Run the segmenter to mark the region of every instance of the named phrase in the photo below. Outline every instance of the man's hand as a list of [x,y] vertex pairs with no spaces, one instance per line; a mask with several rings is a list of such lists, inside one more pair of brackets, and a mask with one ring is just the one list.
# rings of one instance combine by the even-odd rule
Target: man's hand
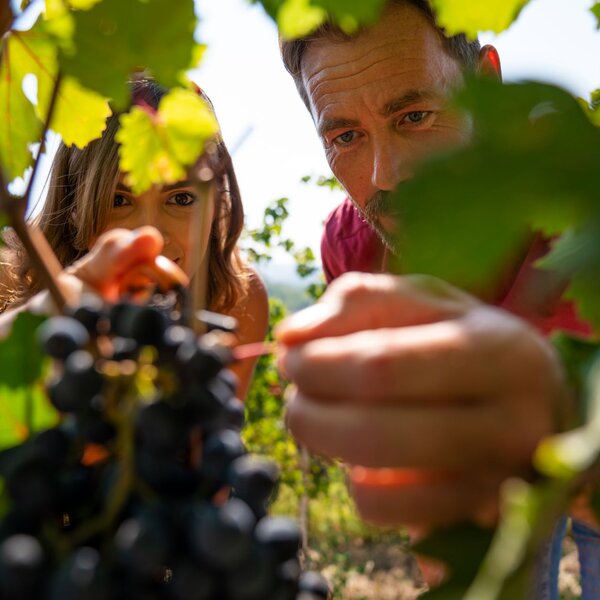
[[298,387],[287,408],[287,420],[292,433],[312,450],[366,468],[351,469],[352,490],[359,509],[367,520],[390,523],[440,524],[463,519],[489,520],[496,514],[499,484],[510,475],[525,475],[530,471],[532,454],[540,439],[554,430],[554,416],[564,394],[563,372],[551,346],[526,322],[429,277],[396,277],[385,275],[350,274],[335,281],[318,304],[284,321],[277,330],[278,341],[285,346],[280,365]]

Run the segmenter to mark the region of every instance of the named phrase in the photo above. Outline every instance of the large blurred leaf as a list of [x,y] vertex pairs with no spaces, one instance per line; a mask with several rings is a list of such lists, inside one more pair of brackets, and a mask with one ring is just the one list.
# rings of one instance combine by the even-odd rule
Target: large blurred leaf
[[518,16],[521,10],[530,0],[488,0],[484,2],[477,0],[430,0],[435,11],[439,25],[445,29],[448,35],[463,33],[467,34],[472,39],[476,38],[479,31],[493,31],[498,33],[508,28]]
[[120,164],[123,171],[127,172],[126,181],[138,195],[155,183],[172,183],[186,178],[186,167],[194,163],[202,153],[205,142],[217,133],[218,127],[215,117],[205,102],[195,93],[188,90],[176,89],[162,98],[157,113],[146,107],[135,106],[129,113],[122,115],[120,128],[115,137],[120,144]]
[[[448,571],[449,578],[446,583],[424,595],[427,600],[454,600],[462,598],[475,577],[481,559],[486,553],[492,541],[493,531],[468,524],[464,524],[445,529],[438,529],[414,547],[415,552],[437,560],[445,564]],[[460,545],[460,551],[457,551],[457,545]]]
[[43,317],[24,312],[19,314],[12,326],[10,334],[0,341],[0,384],[13,388],[25,387],[32,384],[39,379],[42,371],[44,357],[35,333],[40,324],[44,321]]
[[59,420],[59,414],[50,403],[41,386],[33,386],[16,388],[0,385],[0,450],[12,447],[22,442],[33,432],[45,429],[56,425]]
[[[50,128],[60,134],[67,145],[76,145],[81,148],[90,141],[99,137],[106,126],[106,120],[111,112],[107,101],[95,92],[84,88],[72,77],[66,76],[62,78]],[[14,32],[14,45],[19,53],[21,72],[34,74],[37,79],[37,103],[35,110],[39,119],[45,121],[58,72],[57,49],[53,39],[45,32],[43,22],[39,21],[32,30],[24,32]]]
[[37,118],[33,107],[24,94],[22,87],[22,81],[26,72],[23,65],[26,57],[17,42],[16,34],[12,33],[2,39],[2,55],[0,65],[0,164],[8,180],[21,176],[32,161],[32,156],[28,145],[37,141],[41,131],[41,124]]
[[168,87],[177,86],[180,72],[191,66],[195,44],[193,35],[196,24],[193,0],[179,0],[175,3],[171,0],[104,0],[89,10],[72,12],[75,24],[73,52],[64,49],[61,53],[61,66],[65,73],[76,78],[85,86],[113,99],[116,106],[123,109],[127,102],[128,92],[126,82],[131,73],[146,68],[161,83]]
[[453,154],[431,160],[415,180],[402,184],[395,194],[402,227],[402,268],[407,271],[433,274],[461,287],[477,290],[494,288],[498,277],[519,254],[532,228],[552,236],[585,222],[596,210],[600,176],[597,161],[600,154],[600,134],[584,115],[577,101],[561,89],[541,84],[502,85],[488,80],[470,81],[459,97],[461,105],[473,115],[476,136],[472,145]]

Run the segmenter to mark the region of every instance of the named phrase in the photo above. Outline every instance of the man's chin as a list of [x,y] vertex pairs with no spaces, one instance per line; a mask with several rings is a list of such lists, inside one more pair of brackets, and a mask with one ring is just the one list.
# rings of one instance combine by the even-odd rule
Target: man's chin
[[[387,249],[397,257],[400,253],[400,243],[398,235],[395,233],[395,229],[387,228],[379,221],[371,224]],[[395,220],[389,218],[385,221],[393,221],[395,224]]]

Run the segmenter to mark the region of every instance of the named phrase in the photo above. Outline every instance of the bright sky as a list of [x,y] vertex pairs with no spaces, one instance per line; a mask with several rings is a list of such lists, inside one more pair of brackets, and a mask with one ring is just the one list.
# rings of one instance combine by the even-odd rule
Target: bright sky
[[[291,214],[285,233],[300,245],[309,245],[318,253],[322,222],[326,215],[342,198],[342,194],[299,183],[304,175],[329,175],[329,169],[308,112],[300,100],[291,78],[284,69],[280,60],[275,26],[258,5],[248,5],[247,0],[196,0],[197,12],[202,16],[197,38],[208,45],[203,65],[191,75],[207,92],[214,102],[226,142],[232,151],[245,205],[248,227],[258,226],[267,203],[283,196],[289,197]],[[600,34],[595,27],[595,20],[588,10],[593,0],[532,0],[510,30],[497,37],[486,34],[481,36],[482,43],[494,43],[500,51],[505,79],[510,80],[527,78],[554,82],[581,96],[588,97],[590,91],[600,87]],[[286,264],[286,258],[282,256],[275,261]]]

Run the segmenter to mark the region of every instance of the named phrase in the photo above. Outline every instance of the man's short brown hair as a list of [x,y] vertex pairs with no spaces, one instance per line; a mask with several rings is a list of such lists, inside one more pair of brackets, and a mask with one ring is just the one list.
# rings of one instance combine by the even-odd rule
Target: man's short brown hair
[[[312,33],[304,37],[291,40],[281,40],[281,53],[284,65],[287,70],[292,76],[302,99],[310,111],[310,105],[308,95],[302,77],[302,61],[304,53],[309,43],[321,39],[350,40],[357,34],[348,34],[332,22],[327,21]],[[463,35],[447,37],[442,29],[436,24],[435,15],[428,0],[389,0],[388,5],[397,4],[411,4],[423,12],[435,27],[438,32],[449,55],[458,61],[465,71],[472,71],[476,68],[481,47],[478,40],[470,41]]]

